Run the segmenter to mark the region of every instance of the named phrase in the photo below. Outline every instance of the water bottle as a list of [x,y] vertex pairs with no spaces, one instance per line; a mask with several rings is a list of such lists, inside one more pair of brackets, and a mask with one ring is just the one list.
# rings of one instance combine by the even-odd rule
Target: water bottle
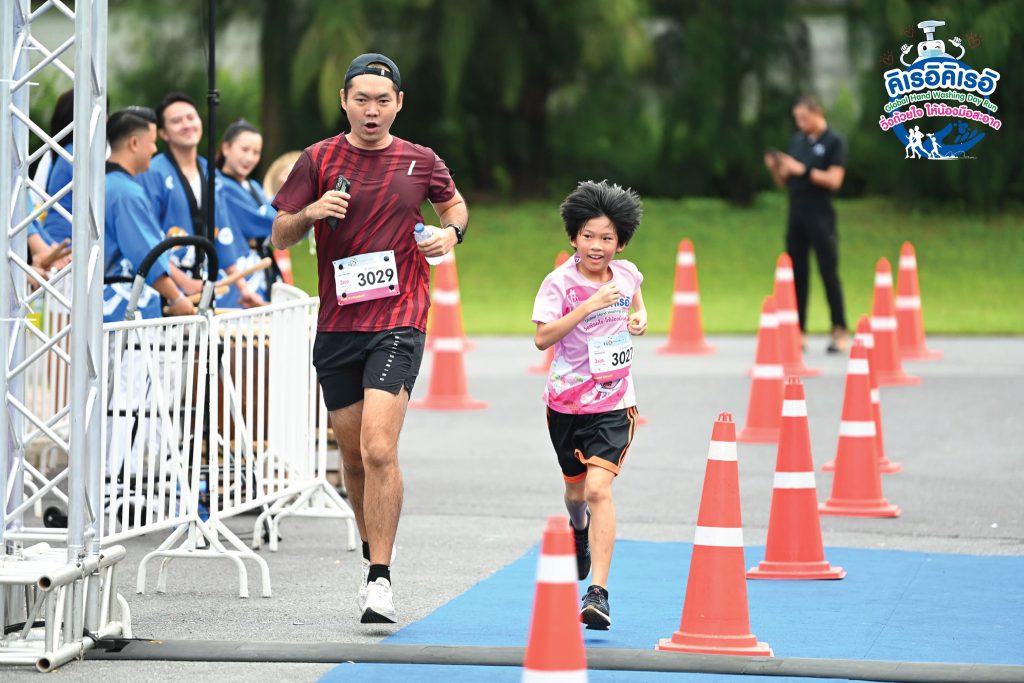
[[[433,231],[425,226],[423,223],[417,223],[414,227],[413,237],[417,243],[427,240],[433,235]],[[443,260],[444,256],[440,256],[436,257],[425,257],[429,265],[439,265]]]

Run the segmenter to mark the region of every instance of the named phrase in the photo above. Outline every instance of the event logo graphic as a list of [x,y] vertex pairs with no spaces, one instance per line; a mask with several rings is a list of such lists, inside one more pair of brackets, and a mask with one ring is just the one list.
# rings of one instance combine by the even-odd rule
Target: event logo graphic
[[[1000,77],[999,72],[987,67],[979,72],[962,61],[966,52],[963,39],[954,36],[949,42],[958,54],[947,53],[945,41],[935,38],[936,29],[945,25],[944,21],[925,20],[916,25],[925,33],[925,40],[917,44],[917,58],[908,63],[912,47],[908,43],[901,46],[899,61],[907,69],[893,68],[883,72],[884,85],[889,98],[878,123],[882,131],[892,131],[900,141],[907,159],[952,160],[961,159],[992,131],[1000,130],[1002,122],[996,115],[998,108],[990,99],[997,87]],[[980,46],[984,39],[971,33],[966,36],[967,47],[974,49]],[[879,59],[883,65],[893,66],[893,53],[887,52]],[[903,33],[909,37],[914,35],[913,27],[907,27]]]

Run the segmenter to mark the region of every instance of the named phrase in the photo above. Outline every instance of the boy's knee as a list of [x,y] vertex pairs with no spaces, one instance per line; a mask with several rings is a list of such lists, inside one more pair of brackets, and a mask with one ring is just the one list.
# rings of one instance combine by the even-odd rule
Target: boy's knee
[[610,483],[601,482],[600,484],[588,482],[585,489],[585,501],[591,506],[607,502],[611,500],[611,487]]

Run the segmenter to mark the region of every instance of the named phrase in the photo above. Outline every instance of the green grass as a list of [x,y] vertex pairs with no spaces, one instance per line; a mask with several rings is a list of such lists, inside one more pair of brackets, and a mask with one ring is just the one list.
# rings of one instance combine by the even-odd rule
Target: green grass
[[[917,252],[926,329],[929,334],[1024,334],[1024,210],[1017,209],[986,218],[972,213],[906,211],[883,199],[837,201],[840,238],[840,268],[850,325],[870,310],[875,262],[884,255],[896,270],[901,242],[911,240]],[[676,251],[680,240],[688,236],[695,245],[705,330],[711,333],[751,332],[756,329],[762,297],[772,292],[775,259],[784,248],[786,201],[781,192],[762,195],[751,209],[738,209],[712,199],[646,200],[643,224],[621,257],[634,261],[646,277],[643,287],[651,332],[666,333],[670,313]],[[466,242],[457,249],[465,329],[471,334],[532,332],[532,305],[539,284],[552,267],[556,252],[569,247],[557,213],[558,201],[471,205],[471,228]],[[813,256],[809,328],[812,333],[829,329],[829,315]],[[298,286],[316,292],[315,262],[305,242],[291,250]]]

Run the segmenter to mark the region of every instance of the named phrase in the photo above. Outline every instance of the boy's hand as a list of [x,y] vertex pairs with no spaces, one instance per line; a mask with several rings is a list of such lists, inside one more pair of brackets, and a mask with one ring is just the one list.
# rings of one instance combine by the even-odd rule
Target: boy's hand
[[647,326],[647,317],[646,310],[639,310],[631,314],[628,321],[628,330],[631,335],[638,336],[642,335],[646,332]]
[[620,298],[620,294],[618,286],[612,282],[607,283],[609,284],[604,285],[586,301],[589,304],[592,311],[596,311],[612,305],[618,302]]

